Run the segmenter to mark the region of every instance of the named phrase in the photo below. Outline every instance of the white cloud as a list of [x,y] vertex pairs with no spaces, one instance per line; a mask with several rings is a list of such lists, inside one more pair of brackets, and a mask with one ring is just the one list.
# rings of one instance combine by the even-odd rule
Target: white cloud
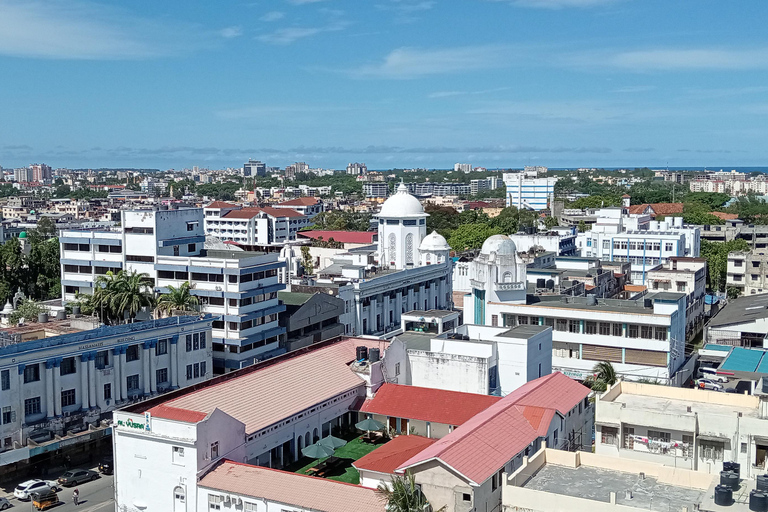
[[684,70],[699,69],[724,70],[763,69],[768,68],[768,48],[760,48],[758,49],[739,49],[735,50],[717,49],[661,49],[630,51],[623,52],[608,56],[605,60],[598,58],[594,63],[600,65],[601,60],[608,65],[633,70]]
[[440,49],[419,49],[406,47],[397,49],[388,54],[382,63],[373,65],[367,65],[352,71],[351,74],[356,77],[373,78],[407,79],[430,75],[499,67],[509,62],[510,48],[503,46],[469,46],[463,47]]
[[431,99],[436,99],[449,97],[462,96],[466,96],[483,95],[509,90],[512,88],[510,87],[498,87],[498,88],[470,91],[439,91],[429,94],[427,97]]
[[220,32],[221,36],[227,39],[235,38],[241,36],[243,32],[242,27],[238,26],[232,26],[222,29]]
[[278,11],[272,11],[266,13],[259,19],[264,22],[273,22],[281,19],[285,17],[285,13]]
[[270,33],[259,35],[257,39],[265,43],[277,45],[285,45],[290,44],[298,40],[311,37],[321,33],[341,30],[348,25],[344,23],[339,22],[319,27],[288,27],[276,30]]
[[11,56],[62,59],[130,59],[154,57],[182,51],[194,43],[184,34],[190,32],[187,27],[156,23],[150,20],[137,17],[121,9],[75,0],[44,2],[37,0],[0,0],[0,54]]
[[571,8],[581,8],[592,7],[614,3],[618,0],[492,0],[495,1],[504,1],[518,6],[536,8],[554,9]]

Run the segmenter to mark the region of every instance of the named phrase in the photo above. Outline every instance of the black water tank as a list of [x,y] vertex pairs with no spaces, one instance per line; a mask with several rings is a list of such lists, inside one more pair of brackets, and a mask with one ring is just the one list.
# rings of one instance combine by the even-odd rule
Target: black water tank
[[356,358],[358,361],[362,360],[366,360],[368,357],[368,351],[367,347],[363,346],[360,346],[356,347]]
[[539,289],[545,288],[546,284],[546,280],[543,278],[538,278],[537,281],[537,288],[541,288]]
[[735,490],[739,487],[739,476],[735,473],[731,471],[720,471],[720,485],[726,485],[732,489]]
[[731,462],[730,465],[730,470],[740,476],[740,463],[736,462]]
[[723,461],[723,471],[732,471],[732,465],[733,463],[729,461],[725,461],[724,463]]
[[550,279],[546,281],[546,288],[552,290],[550,289],[554,289],[555,282],[551,279]]
[[379,348],[370,348],[368,352],[368,358],[370,362],[370,363],[374,363],[380,360],[380,352]]
[[768,494],[764,491],[753,490],[750,492],[749,503],[749,510],[756,512],[768,512]]
[[757,475],[756,480],[756,489],[759,490],[764,491],[768,491],[768,474],[765,474],[761,475]]
[[716,505],[723,506],[730,506],[732,503],[732,490],[730,487],[723,485],[716,485],[714,493],[714,501]]

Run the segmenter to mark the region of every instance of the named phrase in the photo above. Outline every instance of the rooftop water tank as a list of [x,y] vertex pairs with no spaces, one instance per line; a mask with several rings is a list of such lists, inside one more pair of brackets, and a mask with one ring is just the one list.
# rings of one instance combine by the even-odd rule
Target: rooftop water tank
[[714,493],[714,501],[716,505],[723,506],[730,506],[733,501],[732,494],[732,490],[730,487],[723,485],[716,485]]
[[768,474],[765,474],[761,475],[757,475],[756,480],[756,489],[759,490],[764,491],[768,491]]
[[765,491],[751,490],[749,498],[749,510],[756,512],[768,512],[768,495]]
[[379,361],[380,359],[380,349],[378,348],[370,348],[368,351],[368,358],[370,363],[374,363]]

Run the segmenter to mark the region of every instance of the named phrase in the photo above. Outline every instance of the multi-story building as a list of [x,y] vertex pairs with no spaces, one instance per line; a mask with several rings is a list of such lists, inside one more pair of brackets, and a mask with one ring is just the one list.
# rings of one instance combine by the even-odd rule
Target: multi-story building
[[768,250],[764,249],[755,249],[750,251],[742,251],[730,252],[728,255],[727,264],[726,287],[739,289],[742,295],[754,295],[768,292]]
[[33,176],[33,172],[31,168],[20,168],[14,169],[14,180],[18,183],[26,183],[31,182],[34,180]]
[[708,390],[666,387],[620,381],[595,400],[595,454],[625,459],[629,466],[635,461],[645,461],[717,475],[723,468],[723,461],[739,462],[741,478],[751,478],[764,472],[768,451],[768,398],[762,390],[754,395],[728,394]]
[[363,185],[363,192],[366,198],[384,198],[388,197],[389,193],[389,185],[385,182],[364,182]]
[[249,159],[243,166],[242,172],[244,177],[258,177],[266,176],[266,164],[261,162],[261,161]]
[[557,181],[557,177],[538,177],[538,173],[534,171],[524,172],[506,173],[503,176],[503,180],[506,186],[506,206],[513,206],[519,209],[527,209],[539,211],[550,207],[554,199],[554,186]]
[[147,177],[141,182],[140,187],[142,192],[148,194],[164,194],[168,189],[168,183],[165,181],[161,181],[150,177]]
[[675,217],[670,220],[660,221],[651,221],[648,215],[628,215],[625,208],[604,208],[597,211],[597,221],[590,230],[577,235],[577,245],[582,256],[595,257],[610,261],[628,262],[632,264],[631,280],[635,284],[644,284],[647,272],[667,263],[672,257],[698,257],[700,250],[700,229],[695,226],[684,225],[682,217]]
[[472,172],[473,168],[472,164],[462,163],[456,163],[454,166],[454,171],[458,172],[467,173]]
[[768,333],[768,293],[754,295],[750,294],[730,300],[707,324],[705,331],[704,340],[709,343],[751,348],[760,347],[768,347],[766,340],[766,333]]
[[40,183],[51,180],[52,176],[52,171],[51,167],[45,164],[33,164],[29,167],[32,172],[32,181]]
[[146,273],[153,282],[156,293],[166,293],[169,285],[178,287],[186,281],[192,285],[191,293],[199,298],[202,311],[221,316],[213,322],[214,370],[218,373],[238,368],[281,351],[279,341],[285,330],[278,325],[278,314],[286,308],[278,303],[277,292],[286,286],[278,282],[278,270],[286,264],[278,260],[278,254],[232,250],[204,249],[203,217],[201,208],[163,211],[139,210],[121,212],[121,228],[111,231],[61,231],[62,298],[65,303],[75,301],[77,293],[92,294],[96,279],[110,271],[128,270]]
[[136,400],[201,382],[212,375],[212,360],[211,315],[176,317],[101,328],[79,332],[66,321],[68,334],[52,335],[46,324],[39,324],[39,330],[15,333],[13,329],[4,331],[0,343],[0,407],[2,414],[0,421],[0,465],[24,461],[67,446],[87,442],[104,434],[100,420],[112,417],[104,414]]
[[312,223],[308,217],[291,208],[259,207],[245,207],[220,201],[215,201],[204,207],[205,221],[205,234],[222,240],[235,242],[245,245],[271,245],[282,244],[296,239],[296,235],[300,229],[308,226]]
[[365,163],[359,163],[349,163],[346,169],[346,173],[349,175],[366,175],[368,171]]
[[285,201],[272,205],[272,208],[279,209],[286,209],[295,211],[305,216],[307,219],[311,219],[323,211],[323,202],[314,197],[300,197],[294,199]]
[[553,368],[581,380],[589,376],[596,362],[607,361],[613,362],[617,372],[631,379],[653,379],[668,383],[685,359],[686,293],[662,292],[645,295],[637,300],[599,299],[594,296],[574,297],[555,295],[528,296],[527,268],[518,256],[514,242],[504,235],[493,235],[484,243],[480,253],[469,265],[469,276],[472,293],[464,298],[464,322],[474,324],[509,327],[535,324],[553,327]]
[[532,250],[552,252],[557,256],[575,256],[577,253],[577,231],[575,226],[561,227],[558,226],[543,233],[527,233],[521,232],[509,235],[509,237],[515,244],[518,251],[523,252]]
[[652,270],[647,273],[645,285],[649,291],[670,291],[686,293],[686,313],[687,331],[689,335],[699,332],[704,316],[704,298],[706,290],[707,262],[704,258],[673,257],[660,269]]

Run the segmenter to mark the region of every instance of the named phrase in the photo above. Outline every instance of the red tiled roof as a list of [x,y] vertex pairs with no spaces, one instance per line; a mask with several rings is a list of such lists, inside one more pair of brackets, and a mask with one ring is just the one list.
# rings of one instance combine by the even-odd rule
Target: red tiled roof
[[[590,389],[558,372],[527,383],[476,415],[453,431],[398,467],[397,471],[402,472],[411,467],[436,459],[463,475],[472,482],[480,484],[488,479],[509,461],[533,442],[550,426],[545,417],[553,418],[556,411],[564,415],[589,394]],[[528,407],[550,410],[545,413]]]
[[222,201],[213,201],[213,202],[204,207],[205,208],[210,209],[233,208],[238,208],[238,206],[234,204],[229,203]]
[[319,478],[262,467],[229,461],[224,461],[200,479],[199,486],[255,498],[259,498],[299,508],[327,512],[384,512],[385,504],[374,490],[355,485],[323,478]]
[[709,212],[713,215],[721,219],[722,220],[734,220],[738,218],[738,214],[727,213],[723,212]]
[[683,203],[647,203],[645,204],[629,206],[629,214],[641,214],[645,212],[647,208],[651,208],[653,216],[661,215],[682,214],[684,205]]
[[279,203],[280,206],[310,206],[318,204],[318,199],[314,197],[301,197],[290,200],[284,201]]
[[432,439],[416,435],[400,435],[354,462],[353,466],[358,469],[373,471],[386,474],[393,474],[398,467],[409,459],[436,442],[436,439]]
[[487,202],[481,201],[471,201],[466,203],[465,204],[465,209],[467,208],[474,209],[483,208],[487,208],[491,206],[491,204]]
[[279,218],[282,217],[304,217],[304,215],[292,209],[286,208],[260,207],[249,207],[231,211],[221,217],[224,218],[230,218],[249,219],[254,217],[259,213],[263,212],[273,217]]
[[486,409],[501,399],[500,397],[404,385],[385,383],[376,393],[373,399],[366,400],[360,411],[394,417],[420,420],[449,425],[457,426],[462,424],[478,413]]
[[164,404],[160,404],[150,409],[148,412],[154,417],[189,423],[196,423],[201,421],[208,415],[205,413],[169,406]]
[[337,242],[344,243],[367,244],[372,244],[374,236],[378,233],[371,231],[343,231],[321,230],[313,230],[309,231],[303,231],[298,233],[299,236],[316,240],[322,237],[325,242],[332,238]]

